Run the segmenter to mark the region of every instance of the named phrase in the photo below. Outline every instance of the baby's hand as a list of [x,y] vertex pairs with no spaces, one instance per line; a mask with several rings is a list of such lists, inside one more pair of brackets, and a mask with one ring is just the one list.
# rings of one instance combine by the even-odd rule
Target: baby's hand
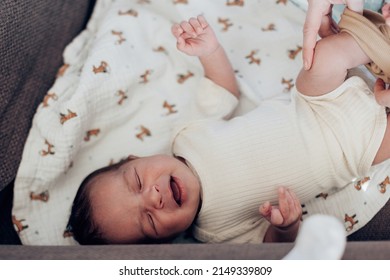
[[262,216],[266,219],[274,226],[280,228],[286,228],[292,225],[297,223],[300,219],[302,214],[302,208],[300,203],[298,199],[295,194],[291,190],[282,187],[278,189],[279,205],[277,206],[271,206],[270,202],[266,202],[259,207],[259,211]]
[[374,92],[375,98],[378,104],[382,106],[389,107],[390,107],[390,89],[387,88],[385,83],[382,79],[378,78],[376,81],[374,88]]
[[209,25],[204,17],[200,15],[196,18],[192,18],[187,21],[184,21],[179,24],[174,24],[172,27],[172,32],[177,40],[177,48],[188,55],[201,57],[210,55],[219,48],[219,43],[212,28]]

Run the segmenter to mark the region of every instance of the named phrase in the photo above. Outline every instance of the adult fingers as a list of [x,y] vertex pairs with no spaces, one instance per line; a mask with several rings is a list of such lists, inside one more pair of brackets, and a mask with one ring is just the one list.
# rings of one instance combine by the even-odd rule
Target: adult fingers
[[382,8],[382,13],[386,21],[386,24],[390,26],[390,3],[386,3]]
[[321,38],[325,38],[325,37],[339,33],[339,28],[337,24],[332,18],[331,14],[328,15],[323,17],[321,23],[320,29],[319,29],[318,33]]
[[314,14],[316,12],[309,8],[309,9],[307,13],[305,23],[303,29],[303,55],[304,69],[308,71],[311,67],[313,58],[314,48],[317,40],[317,36],[321,23],[321,16]]

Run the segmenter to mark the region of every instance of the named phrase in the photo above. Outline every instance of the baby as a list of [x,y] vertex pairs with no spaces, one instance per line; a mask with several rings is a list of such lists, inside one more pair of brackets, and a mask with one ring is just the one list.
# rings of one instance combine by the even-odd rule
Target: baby
[[177,48],[184,53],[198,57],[204,69],[205,78],[201,82],[194,112],[199,113],[199,119],[176,129],[172,141],[172,156],[158,155],[143,157],[130,156],[127,160],[95,171],[84,180],[77,193],[69,222],[76,240],[84,244],[163,242],[190,228],[195,238],[202,242],[243,242],[291,241],[295,239],[302,210],[299,201],[304,202],[333,187],[342,187],[355,178],[364,176],[372,166],[390,158],[390,128],[384,105],[389,105],[388,91],[383,82],[375,91],[382,105],[378,104],[367,86],[358,76],[345,80],[348,68],[372,62],[351,34],[347,32],[329,36],[319,41],[316,48],[313,65],[309,71],[302,70],[298,75],[291,103],[287,104],[274,100],[264,102],[257,108],[245,115],[227,120],[237,104],[240,93],[231,64],[210,26],[202,15],[172,26],[172,31],[177,41]]

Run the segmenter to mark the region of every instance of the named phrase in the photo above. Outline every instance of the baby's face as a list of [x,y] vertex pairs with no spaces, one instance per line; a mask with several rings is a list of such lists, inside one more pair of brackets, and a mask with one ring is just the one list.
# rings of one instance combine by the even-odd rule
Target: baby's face
[[148,239],[164,239],[175,235],[186,230],[192,223],[197,213],[200,201],[200,185],[198,179],[184,163],[173,157],[162,155],[138,158],[124,164],[117,170],[100,175],[94,179],[90,195],[93,207],[93,218],[102,230],[105,237],[113,243],[136,243]]

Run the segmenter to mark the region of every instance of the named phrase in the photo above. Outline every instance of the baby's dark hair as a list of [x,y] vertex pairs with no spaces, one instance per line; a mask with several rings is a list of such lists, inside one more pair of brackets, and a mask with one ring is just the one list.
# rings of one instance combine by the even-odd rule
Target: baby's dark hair
[[136,158],[137,157],[129,157],[119,162],[96,170],[87,176],[81,183],[74,200],[73,203],[70,216],[68,223],[67,228],[73,234],[73,238],[79,243],[83,245],[95,245],[106,244],[109,242],[104,236],[100,228],[93,219],[93,211],[91,203],[90,193],[93,186],[92,182],[99,176],[105,173],[116,170],[125,163]]

